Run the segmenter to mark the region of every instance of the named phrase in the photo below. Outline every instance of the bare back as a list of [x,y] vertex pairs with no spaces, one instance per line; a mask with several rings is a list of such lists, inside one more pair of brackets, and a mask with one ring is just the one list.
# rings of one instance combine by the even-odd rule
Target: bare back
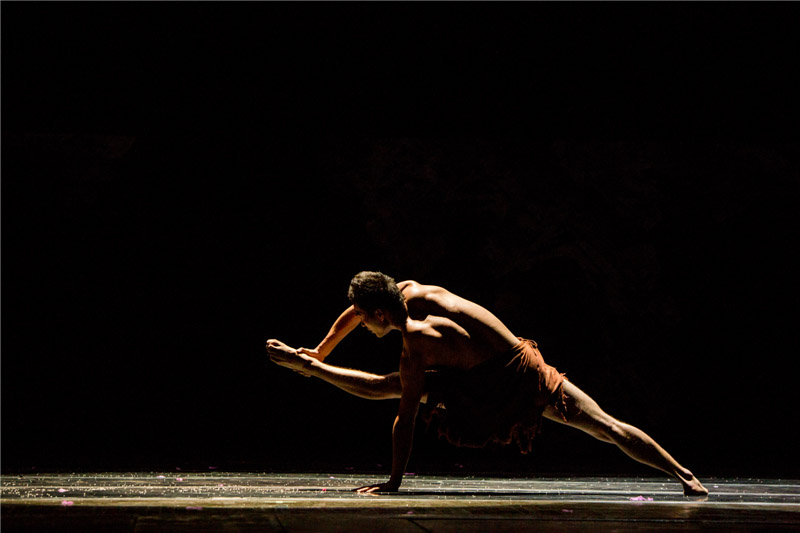
[[509,350],[519,341],[506,326],[492,313],[479,305],[458,296],[441,287],[429,285],[422,285],[413,281],[405,281],[397,284],[405,297],[412,323],[405,341],[410,347],[425,354],[426,366],[445,366],[467,369]]

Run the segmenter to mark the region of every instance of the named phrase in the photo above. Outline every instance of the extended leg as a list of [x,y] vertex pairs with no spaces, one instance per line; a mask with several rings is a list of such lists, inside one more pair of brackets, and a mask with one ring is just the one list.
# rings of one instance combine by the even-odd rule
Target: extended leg
[[[683,486],[684,494],[688,496],[695,496],[708,494],[707,490],[691,472],[682,466],[647,434],[633,426],[620,421],[606,414],[593,399],[570,382],[564,381],[563,385],[566,398],[568,425],[578,428],[600,440],[615,444],[624,452],[635,460],[668,473],[678,479]],[[552,407],[545,408],[544,416],[559,423],[565,423],[560,414]]]
[[362,371],[337,367],[322,362],[302,353],[275,339],[267,341],[267,351],[272,361],[307,376],[313,376],[323,380],[353,395],[369,399],[393,399],[400,398],[402,391],[402,386],[397,372],[386,375],[378,375]]

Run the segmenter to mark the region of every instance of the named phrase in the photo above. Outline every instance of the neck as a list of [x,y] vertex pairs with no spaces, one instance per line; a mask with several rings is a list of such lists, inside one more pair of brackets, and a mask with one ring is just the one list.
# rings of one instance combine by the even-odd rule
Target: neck
[[407,331],[408,325],[411,320],[409,316],[406,315],[403,319],[397,320],[393,317],[390,318],[389,323],[389,330],[397,330],[404,334]]

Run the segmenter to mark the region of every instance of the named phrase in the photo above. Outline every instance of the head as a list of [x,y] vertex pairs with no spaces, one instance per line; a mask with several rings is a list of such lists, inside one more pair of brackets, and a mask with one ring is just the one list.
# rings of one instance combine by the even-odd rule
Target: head
[[408,314],[405,298],[400,291],[394,279],[380,272],[363,271],[356,275],[351,281],[348,293],[348,298],[355,308],[357,316],[361,319],[362,325],[380,337],[397,327],[405,324]]

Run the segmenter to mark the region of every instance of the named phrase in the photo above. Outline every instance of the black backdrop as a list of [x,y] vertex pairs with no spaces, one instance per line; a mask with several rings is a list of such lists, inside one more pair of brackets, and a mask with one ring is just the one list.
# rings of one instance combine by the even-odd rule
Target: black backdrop
[[[230,4],[2,3],[2,470],[119,468],[388,470],[393,402],[367,402],[268,363],[263,342],[273,336],[293,345],[314,346],[345,306],[348,279],[363,268],[443,286],[493,309],[518,335],[536,338],[545,356],[612,414],[644,428],[698,475],[798,476],[792,454],[794,334],[797,327],[798,151],[793,83],[796,10],[790,6],[600,5]],[[458,450],[436,440],[420,422],[411,471],[649,474],[614,449],[558,425],[548,425],[529,458],[508,450]],[[341,344],[329,361],[378,373],[396,369],[399,337],[377,340],[358,331]]]

